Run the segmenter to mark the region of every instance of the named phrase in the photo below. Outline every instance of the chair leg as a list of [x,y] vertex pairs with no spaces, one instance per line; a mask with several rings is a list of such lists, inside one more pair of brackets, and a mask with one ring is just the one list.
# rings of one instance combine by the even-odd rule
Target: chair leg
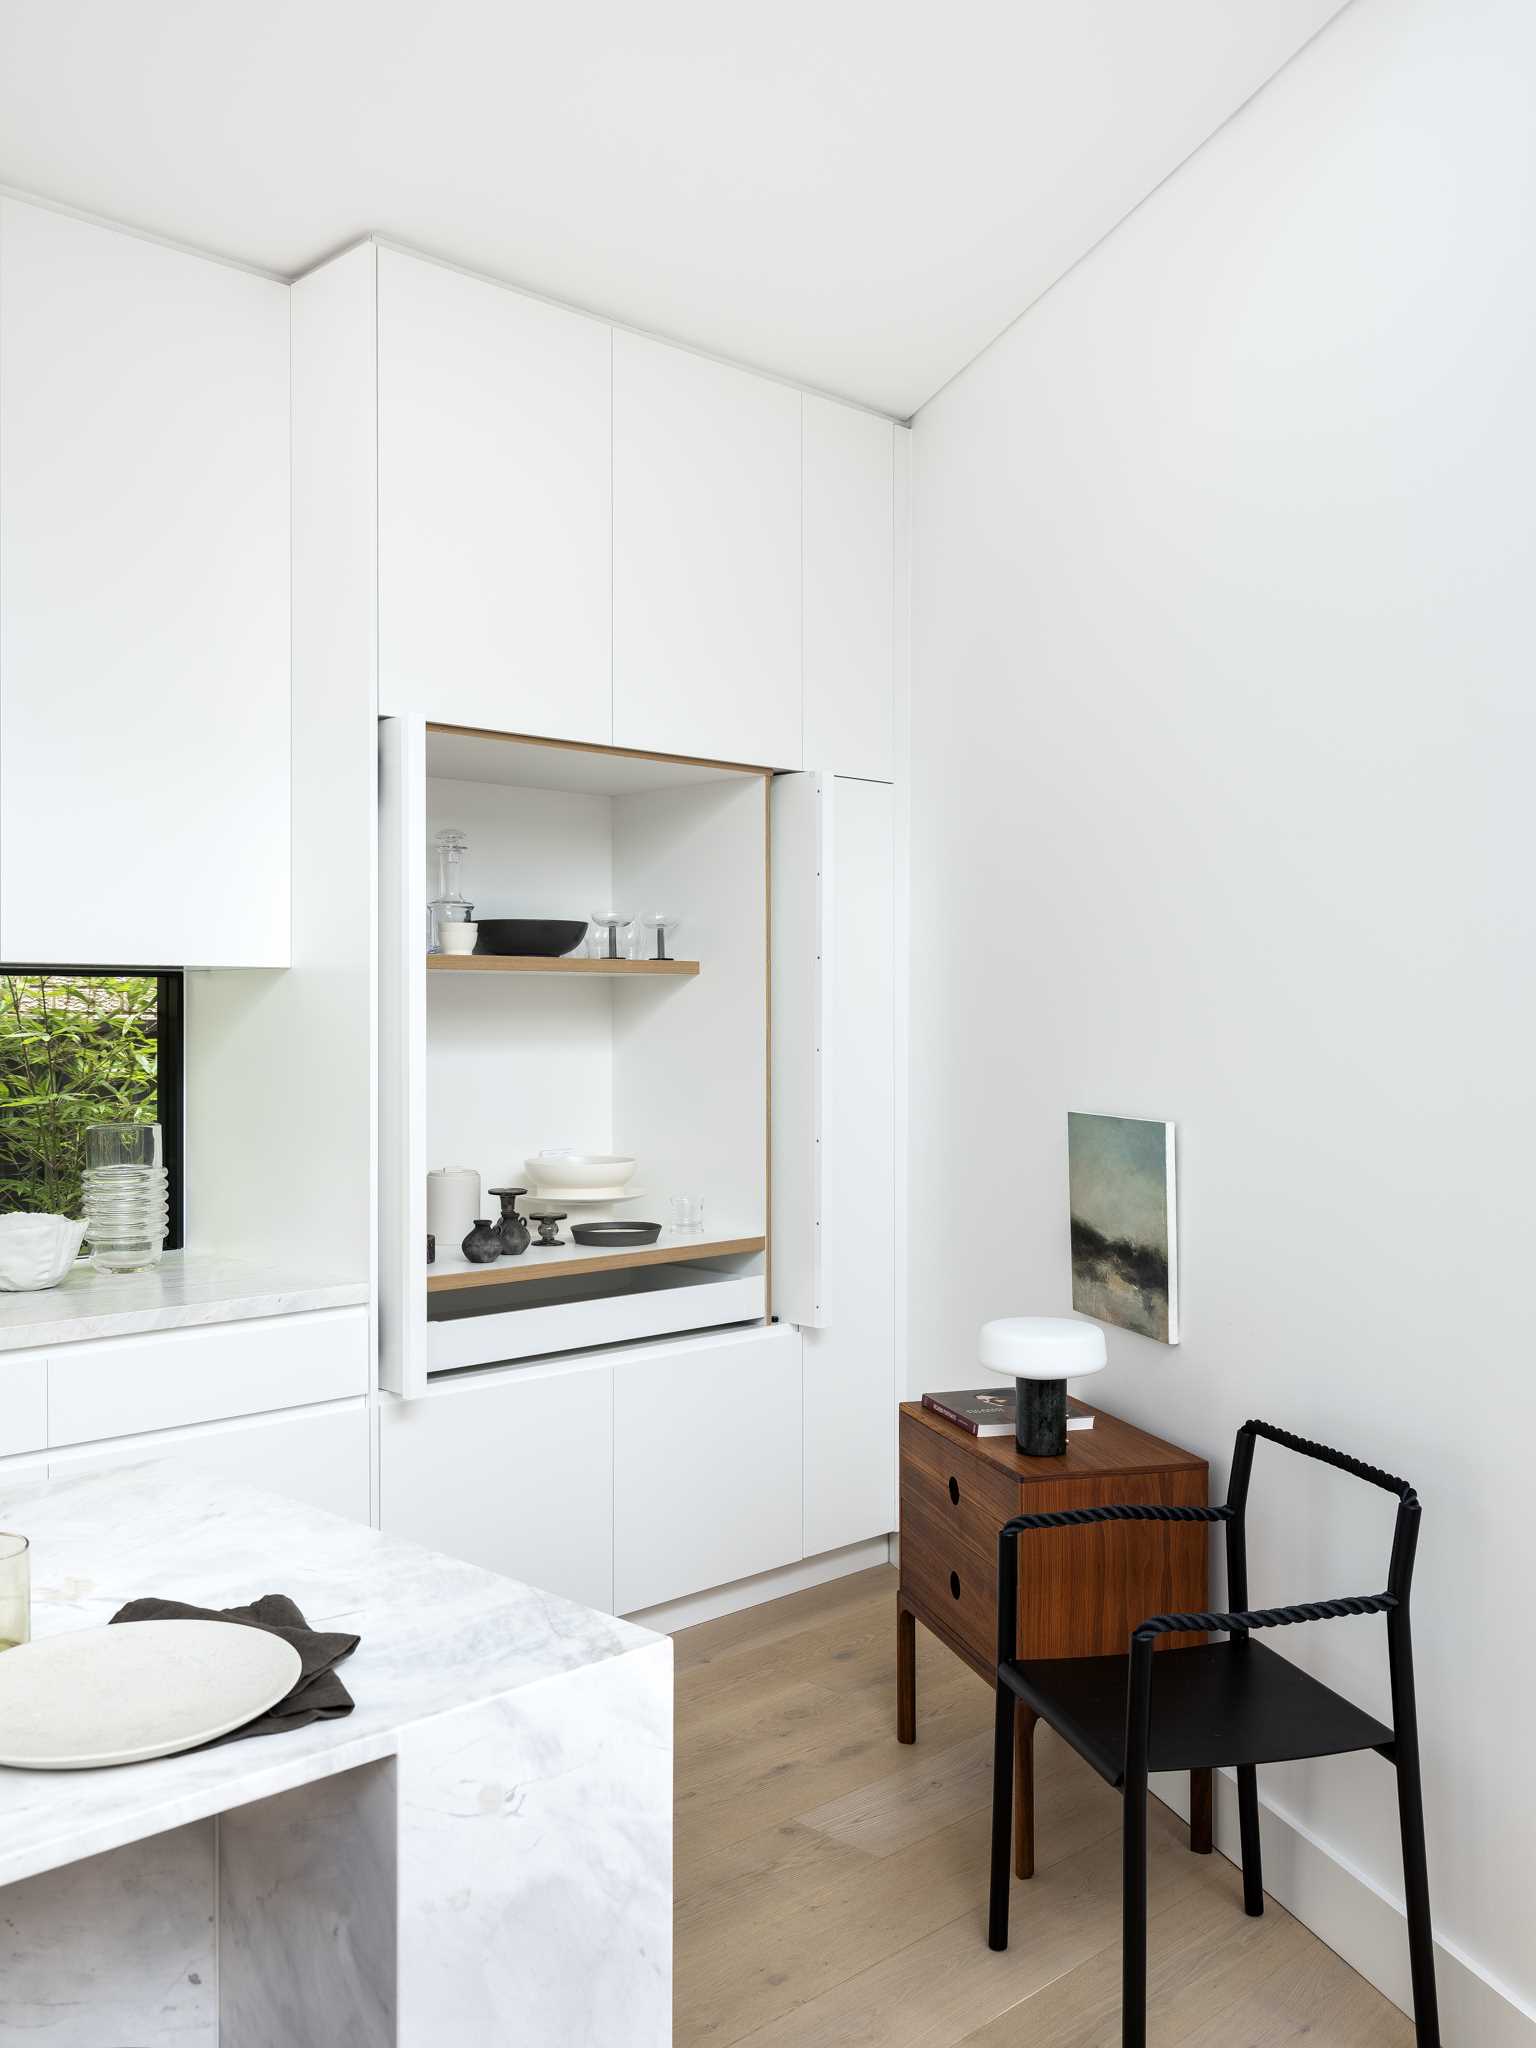
[[1122,2048],[1146,2048],[1147,1872],[1147,1786],[1145,1776],[1127,1776],[1124,1793],[1123,1840],[1123,1918]]
[[1008,1943],[1008,1922],[1010,1881],[1010,1839],[1012,1822],[1015,1694],[1000,1681],[996,1686],[996,1721],[995,1726],[988,1941],[993,1950],[1006,1950]]
[[916,1673],[915,1618],[910,1610],[898,1605],[897,1620],[896,1694],[897,1698],[897,1741],[909,1745],[916,1741]]
[[1440,2048],[1433,1937],[1428,1882],[1420,1771],[1416,1742],[1399,1748],[1397,1759],[1398,1793],[1417,2048]]
[[1213,1854],[1213,1771],[1209,1768],[1192,1770],[1190,1774],[1190,1803],[1189,1846],[1192,1853],[1206,1855]]
[[1016,1701],[1015,1714],[1014,1873],[1022,1881],[1034,1876],[1034,1736],[1038,1717],[1027,1705]]
[[1264,1901],[1256,1767],[1248,1765],[1236,1768],[1245,1913],[1253,1917],[1263,1916]]

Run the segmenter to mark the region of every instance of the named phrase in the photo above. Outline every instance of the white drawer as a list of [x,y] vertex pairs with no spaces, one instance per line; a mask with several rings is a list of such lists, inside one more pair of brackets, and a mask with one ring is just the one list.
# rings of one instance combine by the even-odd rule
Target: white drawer
[[674,1266],[654,1269],[667,1280],[650,1291],[625,1293],[482,1314],[468,1314],[428,1324],[428,1370],[429,1374],[610,1344],[617,1344],[761,1319],[766,1295],[762,1276],[728,1277],[704,1268]]
[[53,1350],[48,1359],[48,1443],[58,1446],[240,1416],[364,1394],[368,1384],[368,1325],[366,1308],[350,1307],[79,1343]]
[[47,1445],[47,1360],[44,1354],[27,1352],[0,1355],[0,1458],[40,1448]]

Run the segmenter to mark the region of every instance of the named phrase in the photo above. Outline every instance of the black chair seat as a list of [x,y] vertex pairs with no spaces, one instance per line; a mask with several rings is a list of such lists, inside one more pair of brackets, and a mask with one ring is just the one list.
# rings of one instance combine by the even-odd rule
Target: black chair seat
[[[1153,1658],[1148,1768],[1153,1771],[1176,1771],[1226,1765],[1252,1765],[1376,1748],[1391,1741],[1394,1732],[1286,1659],[1254,1640],[1235,1639],[1203,1646],[1159,1651]],[[1009,1661],[1000,1671],[1011,1691],[1057,1731],[1115,1788],[1124,1784],[1129,1657],[1113,1655],[1089,1658]]]

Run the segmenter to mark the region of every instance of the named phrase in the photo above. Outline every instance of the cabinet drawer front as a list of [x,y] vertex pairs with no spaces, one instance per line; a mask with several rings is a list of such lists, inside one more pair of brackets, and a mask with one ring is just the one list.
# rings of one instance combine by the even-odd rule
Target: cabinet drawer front
[[902,1500],[900,1568],[902,1595],[920,1605],[989,1666],[996,1661],[996,1557],[962,1539],[958,1531],[914,1503],[906,1490]]
[[1020,1485],[1003,1471],[991,1467],[964,1442],[957,1443],[946,1434],[934,1431],[904,1415],[901,1419],[901,1482],[904,1495],[910,1490],[917,1502],[941,1521],[955,1526],[966,1540],[993,1551],[1002,1524],[1020,1511]]
[[58,1446],[264,1412],[364,1394],[368,1383],[368,1311],[358,1306],[81,1343],[49,1354],[49,1444]]
[[0,1357],[0,1458],[45,1447],[47,1442],[47,1360],[41,1355]]

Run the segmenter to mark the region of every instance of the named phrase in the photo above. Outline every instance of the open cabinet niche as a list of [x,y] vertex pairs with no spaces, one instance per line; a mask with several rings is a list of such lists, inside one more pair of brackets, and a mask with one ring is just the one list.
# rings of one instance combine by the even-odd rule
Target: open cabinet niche
[[[756,771],[386,720],[382,721],[381,1172],[381,1379],[398,1392],[420,1391],[431,1374],[763,1318],[768,1312],[768,776]],[[532,1245],[522,1257],[474,1267],[450,1244],[425,1265],[425,1174],[438,1166],[475,1168],[483,1188],[535,1185],[537,1154],[548,1147],[635,1155],[634,1200],[569,1210],[557,1249]],[[684,920],[669,948],[696,971],[607,970],[584,954],[535,962],[427,957],[427,905],[437,889],[435,833],[452,825],[469,841],[460,882],[477,915],[586,918],[595,910],[672,911]],[[595,1252],[568,1241],[572,1223],[609,1216],[668,1222],[673,1196],[703,1198],[703,1235],[664,1231],[656,1246]]]

